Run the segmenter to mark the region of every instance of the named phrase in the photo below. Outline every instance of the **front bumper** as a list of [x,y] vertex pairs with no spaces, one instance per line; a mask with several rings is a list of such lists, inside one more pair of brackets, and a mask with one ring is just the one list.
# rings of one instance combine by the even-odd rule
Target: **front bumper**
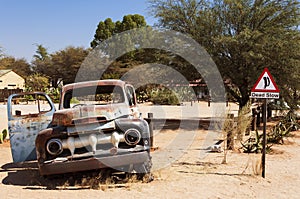
[[99,169],[104,168],[114,168],[127,165],[133,164],[137,164],[146,162],[150,160],[150,156],[148,151],[142,151],[140,152],[136,152],[123,154],[104,157],[98,157],[96,156],[84,159],[60,161],[54,162],[56,161],[39,164],[40,175],[46,175],[59,174],[75,172],[91,170]]

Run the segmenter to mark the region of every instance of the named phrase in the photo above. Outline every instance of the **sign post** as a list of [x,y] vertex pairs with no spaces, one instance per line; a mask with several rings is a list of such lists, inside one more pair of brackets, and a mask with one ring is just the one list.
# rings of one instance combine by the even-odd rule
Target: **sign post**
[[262,117],[263,115],[263,139],[262,143],[263,147],[262,152],[262,161],[261,159],[262,165],[262,177],[265,178],[265,168],[266,148],[267,141],[266,138],[266,131],[267,111],[267,99],[278,99],[279,97],[279,90],[275,82],[268,69],[266,67],[251,90],[251,98],[260,98],[264,99]]

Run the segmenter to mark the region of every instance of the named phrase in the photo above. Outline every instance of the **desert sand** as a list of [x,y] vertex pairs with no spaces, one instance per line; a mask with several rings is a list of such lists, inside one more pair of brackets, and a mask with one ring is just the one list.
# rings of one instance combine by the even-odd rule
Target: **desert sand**
[[[227,151],[227,164],[222,164],[224,153],[209,153],[206,149],[205,142],[207,141],[207,137],[211,132],[207,130],[186,130],[182,129],[172,130],[161,130],[157,129],[154,133],[154,145],[159,148],[152,153],[153,161],[153,169],[154,181],[147,183],[132,179],[115,184],[108,181],[95,185],[90,178],[82,174],[81,178],[76,175],[69,175],[52,178],[44,178],[39,175],[35,162],[33,162],[21,165],[12,163],[9,143],[0,144],[0,198],[75,198],[187,198],[299,198],[300,192],[300,168],[299,164],[300,160],[300,131],[293,132],[293,136],[286,139],[284,145],[273,145],[273,151],[266,156],[266,178],[261,178],[260,164],[261,154],[246,154],[238,150],[234,151]],[[153,113],[153,107],[147,107],[143,109],[151,109]],[[164,109],[160,106],[160,110]]]

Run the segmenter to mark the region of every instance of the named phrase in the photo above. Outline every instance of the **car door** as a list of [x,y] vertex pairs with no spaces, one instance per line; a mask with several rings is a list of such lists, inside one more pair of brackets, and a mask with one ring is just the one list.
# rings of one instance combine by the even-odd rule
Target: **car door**
[[35,92],[31,93],[24,93],[14,94],[9,97],[7,102],[8,124],[8,128],[13,159],[14,162],[20,162],[32,160],[36,160],[35,141],[36,137],[39,132],[40,131],[47,128],[51,122],[53,114],[55,111],[55,107],[49,96],[44,93],[40,92]]

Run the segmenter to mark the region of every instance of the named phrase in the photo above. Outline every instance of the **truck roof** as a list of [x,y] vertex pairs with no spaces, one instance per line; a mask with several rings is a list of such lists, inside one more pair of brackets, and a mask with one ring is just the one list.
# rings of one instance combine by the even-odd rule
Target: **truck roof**
[[116,86],[120,86],[122,87],[127,83],[121,80],[115,79],[108,79],[106,80],[96,80],[92,81],[78,82],[70,84],[68,84],[62,87],[62,92],[64,92],[71,89],[78,88],[93,86],[110,85]]

